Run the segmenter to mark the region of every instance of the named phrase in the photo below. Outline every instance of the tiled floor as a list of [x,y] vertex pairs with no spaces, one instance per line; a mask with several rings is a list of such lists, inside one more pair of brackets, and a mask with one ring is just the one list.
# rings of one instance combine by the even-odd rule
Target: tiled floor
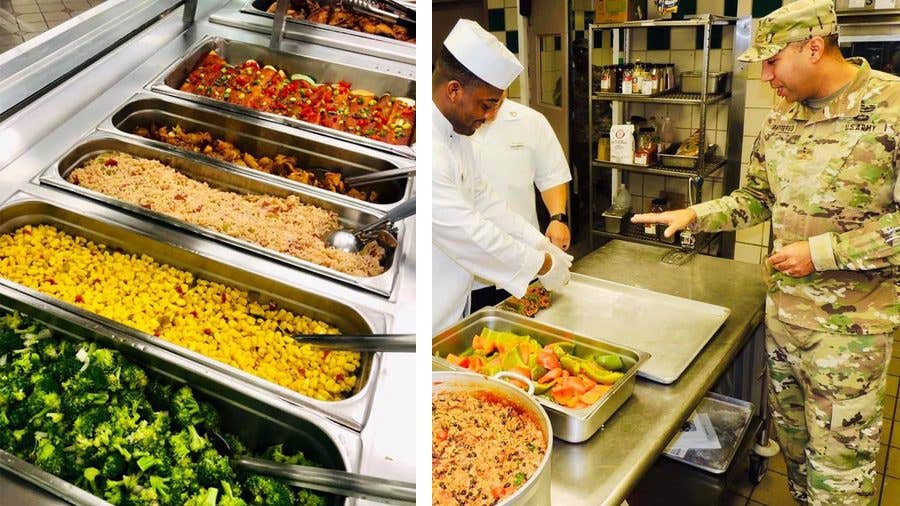
[[56,26],[104,1],[105,0],[0,0],[0,54]]
[[[900,338],[895,338],[892,361],[890,365],[886,391],[886,398],[881,450],[877,459],[877,474],[876,487],[880,495],[880,505],[887,506],[900,505],[900,407],[897,402],[900,385]],[[739,474],[741,481],[734,483],[729,487],[732,491],[724,506],[792,506],[796,504],[789,495],[784,458],[781,454],[769,460],[769,470],[762,482],[754,488],[750,483],[745,472]]]

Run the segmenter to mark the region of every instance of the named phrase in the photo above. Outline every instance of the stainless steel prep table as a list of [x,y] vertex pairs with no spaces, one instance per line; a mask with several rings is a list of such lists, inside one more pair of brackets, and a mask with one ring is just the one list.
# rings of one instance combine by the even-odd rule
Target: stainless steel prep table
[[639,377],[632,397],[612,416],[603,429],[586,442],[577,445],[555,440],[551,464],[553,504],[589,504],[618,506],[659,456],[670,439],[706,393],[710,390],[763,318],[765,288],[760,266],[707,256],[697,256],[684,266],[674,266],[658,261],[668,250],[664,248],[614,240],[578,261],[572,268],[575,272],[658,292],[728,307],[731,311],[730,317],[678,381],[670,385],[661,385]]
[[[415,218],[406,220],[408,239],[400,254],[402,259],[393,296],[382,297],[231,248],[97,205],[33,182],[40,171],[98,125],[108,115],[143,87],[205,34],[220,36],[266,46],[268,37],[242,30],[209,23],[209,16],[227,3],[219,0],[200,0],[196,22],[186,30],[182,24],[181,6],[105,55],[71,78],[13,114],[0,124],[0,202],[22,188],[32,194],[72,203],[73,208],[87,206],[91,212],[107,215],[125,225],[147,232],[181,236],[195,251],[283,282],[327,292],[335,297],[386,315],[388,332],[410,333],[415,331]],[[384,354],[369,421],[361,432],[362,448],[358,469],[362,473],[407,481],[415,481],[414,440],[407,436],[415,430],[413,406],[408,395],[395,395],[409,389],[415,369],[413,355]],[[0,501],[4,504],[66,504],[6,473],[0,473]],[[283,47],[288,50],[352,63],[366,57],[294,41],[286,40]]]

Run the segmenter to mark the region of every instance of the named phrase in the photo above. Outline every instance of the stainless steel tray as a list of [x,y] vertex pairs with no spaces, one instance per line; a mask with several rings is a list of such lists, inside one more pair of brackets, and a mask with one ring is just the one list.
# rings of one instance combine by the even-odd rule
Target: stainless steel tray
[[[671,167],[688,168],[696,168],[699,157],[695,156],[679,155],[675,154],[681,143],[675,143],[664,152],[658,154],[660,165]],[[717,149],[717,145],[713,144],[707,147],[706,158],[707,160],[713,157]]]
[[351,66],[273,50],[265,47],[218,37],[204,37],[183,56],[167,68],[149,84],[150,89],[198,103],[243,114],[318,133],[389,152],[414,159],[415,153],[410,146],[394,145],[287,117],[261,111],[178,90],[198,62],[210,51],[214,50],[230,64],[239,64],[249,59],[255,60],[262,65],[270,65],[291,73],[301,73],[313,76],[320,82],[336,82],[342,80],[351,82],[354,88],[363,88],[379,93],[388,93],[393,96],[415,98],[415,81],[397,76]]
[[749,427],[754,411],[754,405],[750,402],[733,398],[710,391],[693,412],[711,414],[710,419],[722,447],[718,449],[691,449],[679,452],[671,450],[671,446],[679,435],[674,436],[663,453],[666,457],[715,474],[721,474],[726,472],[739,448]]
[[[101,132],[89,136],[45,170],[40,177],[41,182],[177,227],[233,245],[270,259],[276,260],[387,296],[391,293],[399,266],[400,255],[388,250],[385,257],[385,271],[377,276],[367,277],[354,276],[266,248],[248,241],[182,221],[164,214],[129,203],[69,182],[68,175],[89,159],[106,152],[117,151],[161,161],[193,179],[205,182],[213,187],[245,194],[265,194],[279,197],[298,196],[303,203],[310,204],[338,213],[341,225],[348,228],[357,228],[376,221],[382,214],[355,203],[337,200],[320,193],[298,188],[288,188],[249,173],[235,171],[230,168],[208,164],[205,157],[187,152],[170,150],[142,140],[123,139]],[[406,238],[401,223],[398,227],[398,248],[402,248],[402,241]]]
[[[596,403],[588,408],[573,409],[562,406],[542,397],[536,397],[549,415],[555,436],[565,441],[579,443],[589,439],[633,393],[637,369],[651,356],[646,353],[548,325],[520,315],[493,308],[483,308],[433,337],[432,344],[432,354],[439,352],[443,357],[450,353],[459,354],[470,346],[473,337],[484,327],[502,331],[510,331],[531,336],[542,345],[563,341],[576,343],[576,355],[585,356],[600,351],[617,354],[626,357],[635,363],[615,385]],[[442,358],[432,357],[433,369],[468,370],[451,364]]]
[[[139,126],[147,127],[151,124],[170,127],[181,125],[183,129],[191,131],[204,130],[217,138],[232,143],[238,148],[259,158],[264,156],[272,158],[279,153],[297,158],[299,168],[309,169],[319,167],[340,172],[346,177],[359,176],[410,165],[409,159],[389,155],[307,132],[286,133],[268,122],[205,108],[187,101],[143,92],[132,98],[101,123],[99,129],[133,137],[180,152],[200,154],[165,143],[144,138],[134,134],[134,129]],[[289,179],[210,157],[203,157],[207,163],[223,164],[237,171],[246,173],[284,185],[321,193],[335,199],[344,200],[385,211],[409,197],[414,186],[412,178],[396,180],[364,186],[365,190],[375,190],[380,197],[377,203],[366,202]]]
[[538,312],[535,319],[550,325],[556,325],[598,339],[650,352],[654,356],[641,366],[638,375],[657,382],[671,384],[679,377],[726,320],[731,312],[728,308],[668,295],[574,273],[569,284],[553,292],[551,307]]
[[[252,451],[260,451],[271,445],[282,443],[292,449],[302,450],[306,456],[328,468],[352,471],[357,469],[362,447],[358,434],[303,409],[281,409],[266,402],[266,393],[256,391],[224,375],[197,365],[189,360],[129,336],[120,334],[5,286],[0,286],[0,308],[26,314],[51,328],[57,337],[68,340],[85,340],[116,349],[129,359],[151,372],[176,382],[189,384],[199,398],[210,402],[220,411],[223,431],[239,435]],[[73,504],[108,505],[106,501],[11,454],[0,448],[0,467]],[[353,500],[327,495],[329,505],[353,504]]]
[[[298,29],[316,29],[328,32],[337,47],[353,50],[365,45],[373,48],[374,50],[391,54],[410,55],[414,59],[416,44],[386,37],[329,25],[286,17],[288,31],[292,25]],[[244,13],[267,17],[273,19],[274,15],[267,11],[277,0],[249,0],[240,10]]]
[[[197,277],[225,284],[246,291],[263,304],[272,302],[288,311],[299,313],[335,326],[349,334],[370,334],[386,332],[386,321],[384,315],[368,312],[324,294],[313,293],[302,288],[285,284],[206,257],[189,249],[189,245],[171,243],[158,235],[150,236],[77,208],[64,208],[50,200],[19,192],[0,206],[0,235],[29,224],[47,224],[67,233],[76,235],[131,253],[148,255],[160,262],[192,273]],[[370,410],[381,359],[380,353],[362,353],[357,386],[347,399],[330,402],[317,400],[164,340],[155,337],[0,277],[0,286],[8,286],[42,301],[62,308],[71,313],[97,322],[117,333],[181,355],[205,367],[228,375],[236,382],[268,392],[271,396],[318,411],[331,419],[357,430],[364,426]]]

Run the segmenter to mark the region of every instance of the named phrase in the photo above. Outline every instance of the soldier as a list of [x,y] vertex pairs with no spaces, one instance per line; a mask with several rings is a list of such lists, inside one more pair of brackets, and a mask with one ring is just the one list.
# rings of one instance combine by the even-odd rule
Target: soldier
[[766,340],[770,382],[769,395],[777,437],[785,455],[792,495],[802,504],[875,504],[875,464],[881,430],[887,368],[900,320],[900,188],[898,177],[900,129],[900,78],[873,70],[863,58],[844,59],[837,45],[837,24],[832,0],[797,0],[761,19],[752,46],[738,58],[742,61],[762,61],[762,77],[780,96],[754,144],[745,185],[726,197],[671,212],[635,215],[633,223],[666,223],[666,237],[689,226],[696,231],[724,231],[756,225],[771,217],[774,236],[774,253],[767,259]]

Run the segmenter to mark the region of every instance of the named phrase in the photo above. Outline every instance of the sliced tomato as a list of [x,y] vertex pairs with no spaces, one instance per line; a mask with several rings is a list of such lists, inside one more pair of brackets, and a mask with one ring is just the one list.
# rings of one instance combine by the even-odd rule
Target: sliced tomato
[[561,367],[559,360],[553,352],[548,350],[545,348],[538,354],[537,359],[537,363],[547,369],[552,371]]
[[552,369],[540,378],[538,379],[538,383],[548,383],[562,376],[562,372],[563,372],[561,368],[555,368],[557,369]]

